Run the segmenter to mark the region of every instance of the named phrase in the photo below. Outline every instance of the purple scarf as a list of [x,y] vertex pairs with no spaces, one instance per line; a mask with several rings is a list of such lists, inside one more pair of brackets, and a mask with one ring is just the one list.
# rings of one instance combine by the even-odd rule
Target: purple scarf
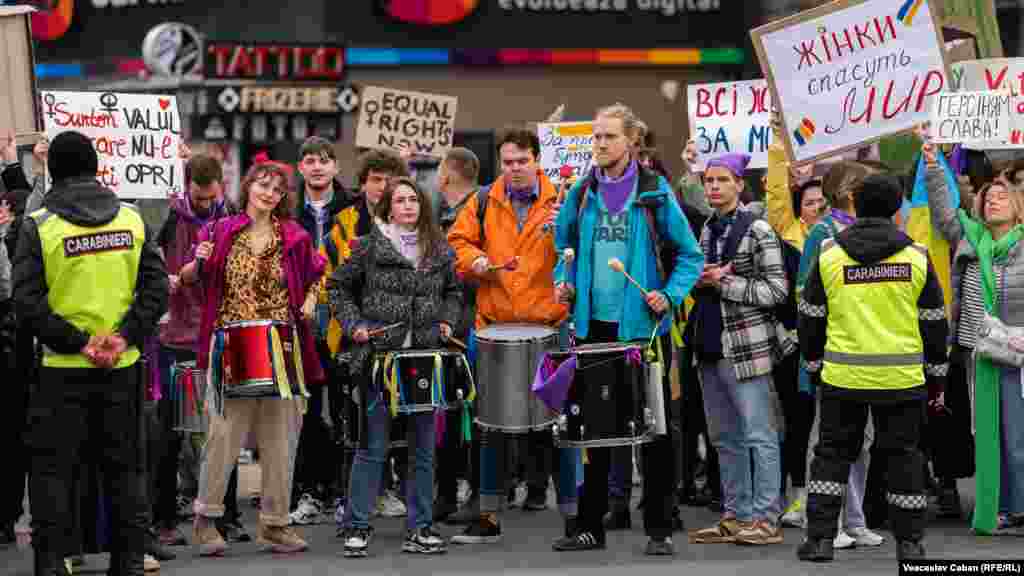
[[636,160],[631,160],[620,178],[612,178],[606,175],[603,170],[596,170],[596,177],[599,184],[598,188],[606,207],[610,213],[616,214],[622,211],[628,199],[636,184],[636,178],[638,173]]
[[854,224],[856,220],[856,218],[840,210],[833,208],[831,211],[831,216],[834,220],[839,222],[844,226],[850,226]]

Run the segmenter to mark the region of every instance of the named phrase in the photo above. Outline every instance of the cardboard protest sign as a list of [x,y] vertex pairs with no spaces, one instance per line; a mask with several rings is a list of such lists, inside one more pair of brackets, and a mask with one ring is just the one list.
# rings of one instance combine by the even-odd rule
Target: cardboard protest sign
[[2,6],[0,10],[0,75],[4,80],[0,85],[0,125],[6,130],[13,131],[18,145],[34,144],[40,135],[39,117],[35,92],[35,82],[34,65],[29,19],[34,9],[29,6]]
[[991,92],[943,92],[934,100],[930,140],[935,143],[961,143],[1003,141],[1007,138],[1012,106],[1009,93]]
[[184,188],[184,169],[177,152],[181,141],[181,123],[175,97],[144,94],[128,94],[105,92],[42,92],[42,107],[45,135],[51,140],[63,131],[72,130],[80,132],[92,139],[99,158],[97,180],[123,198],[165,198],[170,194],[180,194]]
[[361,110],[356,132],[356,147],[398,150],[402,146],[410,148],[413,153],[426,156],[443,157],[452,146],[457,106],[457,97],[398,90],[383,87],[365,86],[361,93]]
[[951,65],[951,89],[959,91],[999,91],[1012,95],[1012,111],[1007,135],[999,141],[980,143],[976,142],[966,146],[975,150],[1024,148],[1024,58],[996,58],[958,62]]
[[771,97],[767,81],[763,79],[706,84],[690,84],[687,89],[687,103],[689,124],[698,149],[698,163],[691,168],[697,172],[703,172],[705,163],[716,156],[731,152],[744,152],[752,155],[748,168],[759,169],[767,167],[767,149],[773,137],[770,123]]
[[910,130],[930,119],[932,98],[948,88],[949,68],[939,26],[930,0],[840,0],[752,30],[751,35],[764,73],[770,84],[774,103],[781,113],[788,156],[796,163],[805,163],[872,142],[884,136]]
[[572,179],[581,177],[592,164],[593,134],[593,122],[548,123],[539,123],[537,129],[541,147],[539,163],[541,169],[555,185],[561,184],[562,178],[560,171],[563,166],[569,166],[573,171]]

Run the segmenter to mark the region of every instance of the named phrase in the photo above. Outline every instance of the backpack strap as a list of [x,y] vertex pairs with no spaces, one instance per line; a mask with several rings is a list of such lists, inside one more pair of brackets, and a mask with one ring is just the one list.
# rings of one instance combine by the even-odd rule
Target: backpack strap
[[742,210],[737,210],[735,220],[730,229],[723,251],[721,259],[721,264],[726,264],[730,262],[734,259],[740,243],[756,219],[754,215],[749,212]]
[[485,186],[480,186],[477,190],[476,195],[478,204],[477,207],[477,217],[479,224],[480,247],[486,247],[485,223],[485,218],[489,200],[489,187]]

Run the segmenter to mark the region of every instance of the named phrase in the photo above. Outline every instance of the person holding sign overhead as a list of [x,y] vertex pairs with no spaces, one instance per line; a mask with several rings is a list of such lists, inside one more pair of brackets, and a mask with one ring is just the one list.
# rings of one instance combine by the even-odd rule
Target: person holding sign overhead
[[111,574],[143,575],[144,527],[137,516],[142,507],[139,478],[140,460],[139,413],[142,409],[138,366],[141,346],[167,307],[168,281],[162,258],[138,211],[95,180],[99,160],[89,137],[71,130],[56,135],[49,149],[48,168],[54,184],[41,209],[31,214],[23,223],[14,265],[14,298],[18,311],[45,349],[37,387],[30,400],[31,493],[36,575],[65,574],[63,555],[74,548],[67,538],[71,516],[70,488],[74,464],[86,444],[99,444],[106,492],[111,495],[114,524],[111,564]]
[[[632,150],[639,123],[632,111],[620,103],[598,110],[594,123],[594,160],[597,167],[570,188],[556,222],[556,246],[559,252],[572,248],[578,255],[571,263],[560,262],[556,270],[556,294],[561,302],[568,302],[575,293],[574,315],[577,337],[586,343],[652,341],[657,334],[665,364],[662,386],[665,399],[670,397],[668,371],[672,348],[668,337],[672,307],[680,305],[695,284],[703,266],[703,256],[667,180],[655,172],[639,165]],[[643,460],[645,487],[644,526],[650,539],[645,552],[651,555],[673,555],[674,455],[671,434],[665,434],[646,445]],[[577,531],[554,543],[555,550],[570,551],[598,549],[605,546],[604,517],[608,507],[608,473],[611,465],[608,448],[590,448]],[[613,381],[585,383],[587,387],[617,386],[615,371],[605,371],[604,377]],[[575,285],[569,282],[571,266],[575,272]]]

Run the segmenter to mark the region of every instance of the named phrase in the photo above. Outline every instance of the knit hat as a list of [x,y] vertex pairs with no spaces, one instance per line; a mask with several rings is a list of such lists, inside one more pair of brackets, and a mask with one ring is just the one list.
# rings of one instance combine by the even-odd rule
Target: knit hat
[[742,178],[751,159],[751,155],[744,153],[727,153],[708,160],[705,167],[705,171],[713,167],[721,167],[729,170],[732,174],[738,178]]
[[53,180],[58,181],[76,177],[95,177],[98,170],[98,156],[90,139],[78,131],[66,131],[57,135],[49,145],[47,167]]
[[888,174],[873,174],[864,178],[863,182],[854,195],[854,205],[858,218],[879,218],[890,219],[900,209],[903,199],[903,188],[898,178]]

